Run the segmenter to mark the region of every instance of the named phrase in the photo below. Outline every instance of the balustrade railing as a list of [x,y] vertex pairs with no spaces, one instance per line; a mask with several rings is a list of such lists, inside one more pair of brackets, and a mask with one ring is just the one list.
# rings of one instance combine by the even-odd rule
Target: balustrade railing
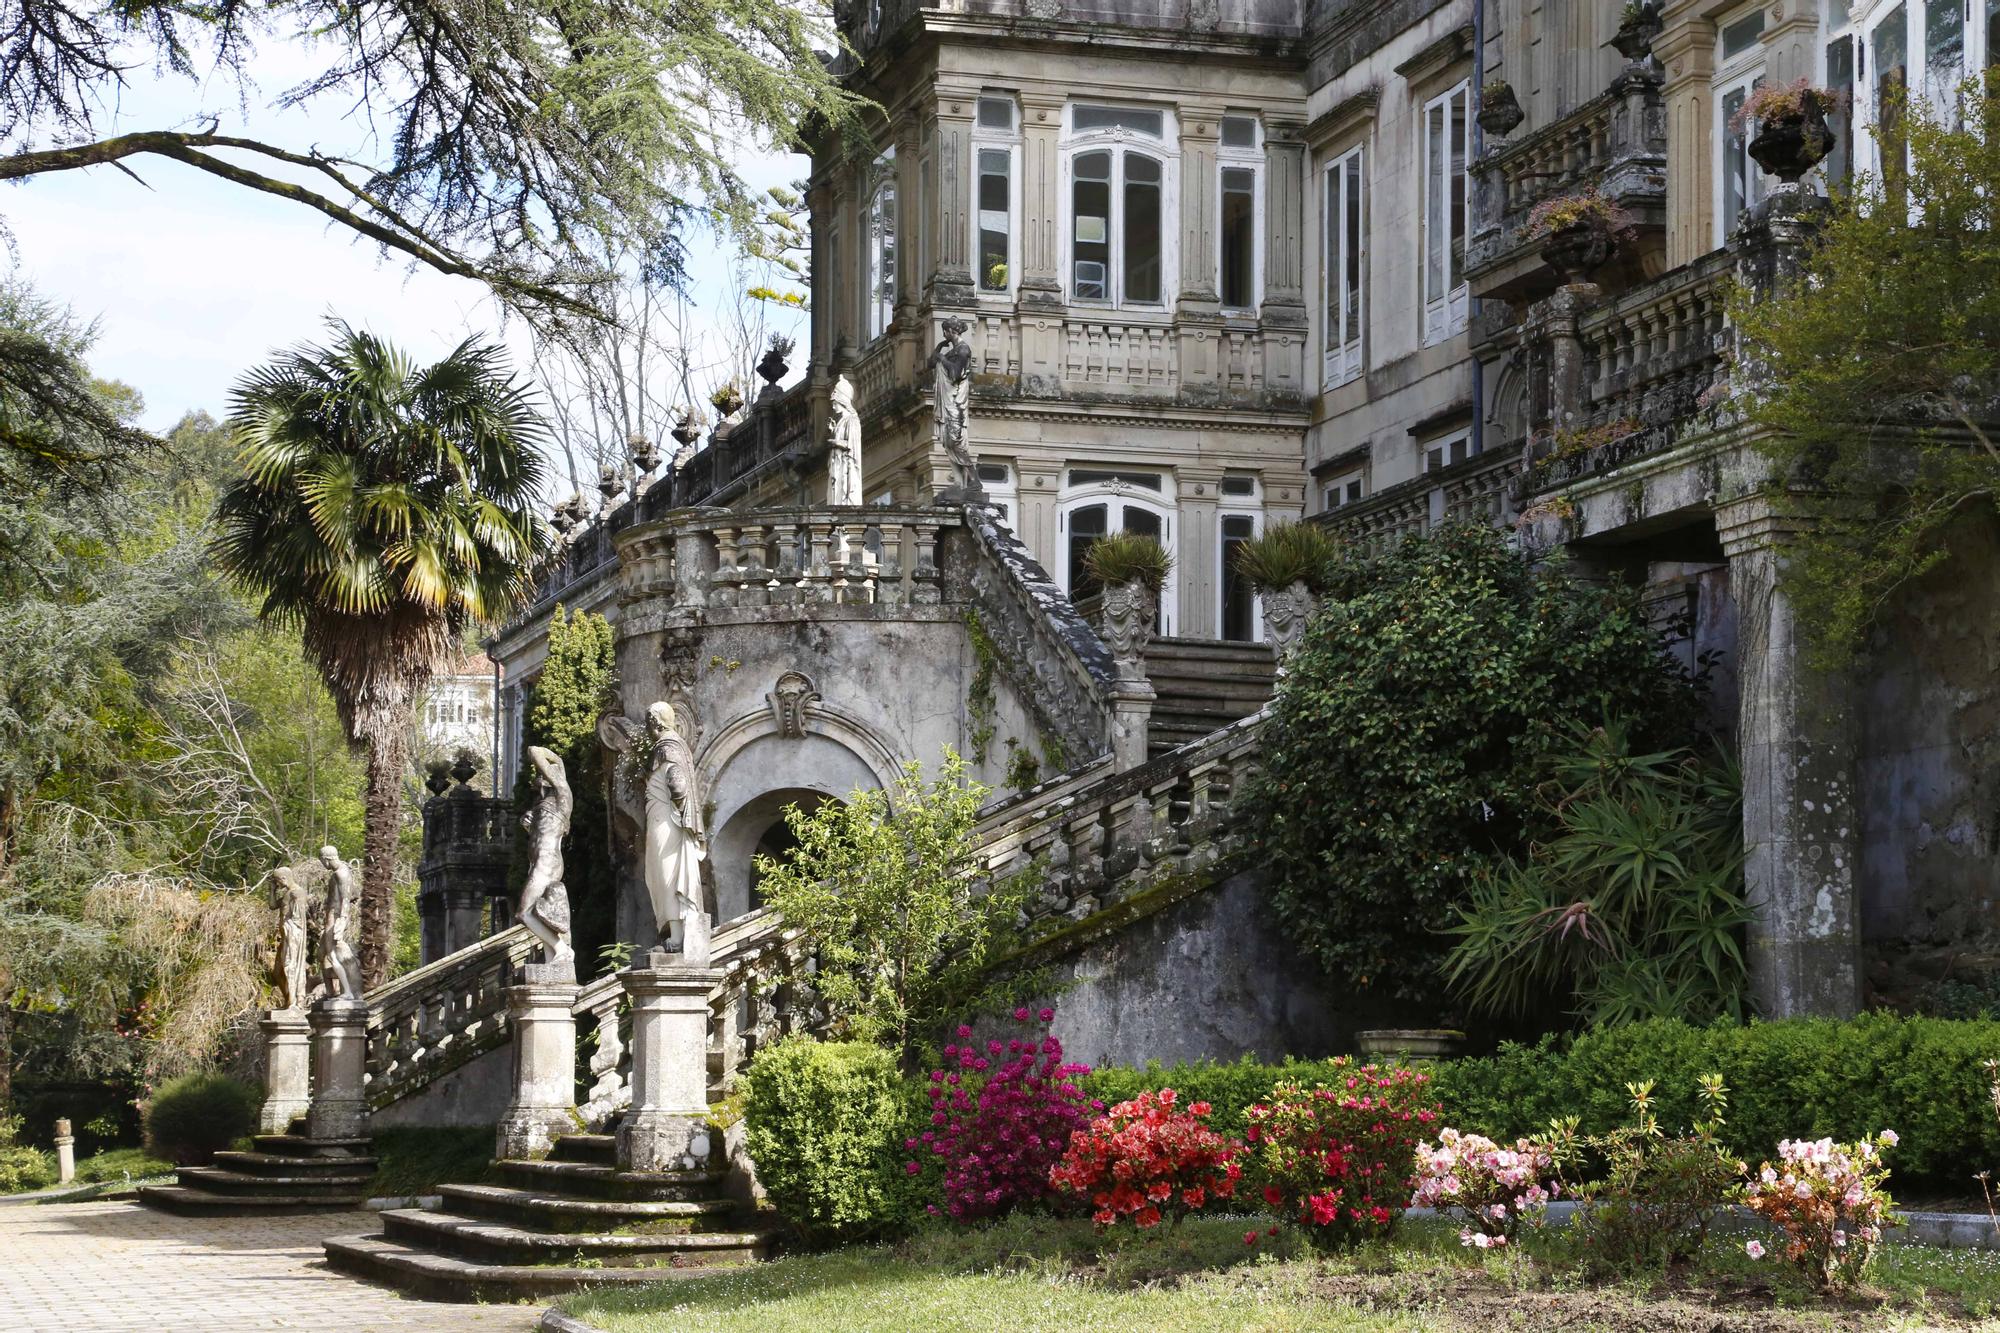
[[385,1106],[507,1040],[506,992],[538,945],[524,927],[516,925],[394,980],[368,995],[366,1090],[371,1107]]
[[1585,352],[1585,389],[1588,419],[1593,425],[1629,419],[1644,425],[1660,425],[1695,413],[1701,397],[1722,374],[1727,343],[1725,295],[1734,260],[1727,250],[1713,252],[1586,314],[1578,325]]
[[[1073,314],[1063,320],[1060,372],[1066,390],[1097,390],[1119,393],[1174,393],[1179,387],[1178,342],[1171,322],[1141,322],[1110,317],[1094,318]],[[1261,363],[1256,370],[1261,379]]]

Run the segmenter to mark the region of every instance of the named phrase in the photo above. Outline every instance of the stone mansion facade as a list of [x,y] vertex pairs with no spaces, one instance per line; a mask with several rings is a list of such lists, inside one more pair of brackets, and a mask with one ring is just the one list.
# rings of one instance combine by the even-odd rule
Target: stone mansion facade
[[[1837,151],[1808,183],[1879,168],[1873,113],[1897,83],[1937,97],[2000,55],[2000,0],[1679,0],[1623,11],[1611,0],[990,0],[856,0],[842,8],[850,80],[875,106],[870,145],[820,144],[811,175],[812,330],[797,386],[774,355],[763,394],[658,475],[609,477],[595,518],[573,501],[541,601],[492,645],[502,673],[501,784],[519,759],[522,691],[540,667],[540,626],[557,600],[614,618],[627,688],[686,699],[704,729],[719,846],[737,879],[789,800],[885,783],[897,764],[955,744],[996,787],[1018,754],[1044,780],[1096,755],[1124,708],[1092,673],[1104,649],[1068,605],[1090,594],[1081,552],[1109,531],[1153,533],[1175,557],[1158,633],[1254,651],[1264,635],[1254,591],[1230,574],[1231,546],[1273,523],[1308,517],[1366,544],[1462,519],[1505,525],[1532,547],[1640,581],[1689,654],[1716,654],[1716,706],[1743,753],[1757,998],[1765,1013],[1850,1012],[1866,1000],[1907,998],[1948,951],[1992,934],[2000,885],[2000,606],[1990,577],[2000,532],[1968,528],[1962,545],[1982,577],[1928,579],[1890,609],[1870,664],[1836,681],[1806,669],[1777,573],[1802,516],[1774,495],[1729,400],[1725,283],[1775,281],[1799,255],[1801,207],[1760,173],[1731,117],[1757,83],[1805,79],[1851,93]],[[967,322],[973,358],[969,437],[994,522],[930,507],[953,473],[933,438],[930,351],[949,317]],[[1535,206],[1589,188],[1618,201],[1636,232],[1590,274],[1557,272],[1528,228]],[[824,511],[831,386],[842,374],[855,385],[870,519]],[[725,917],[753,902],[738,885],[720,887]]]

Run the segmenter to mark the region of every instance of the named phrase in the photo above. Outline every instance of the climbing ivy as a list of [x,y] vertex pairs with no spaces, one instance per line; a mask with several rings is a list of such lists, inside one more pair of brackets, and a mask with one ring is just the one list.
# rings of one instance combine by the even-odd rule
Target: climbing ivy
[[995,679],[998,663],[998,650],[975,609],[968,608],[963,615],[975,661],[975,669],[967,699],[968,712],[971,723],[968,739],[968,748],[974,765],[984,765],[996,731],[997,708]]

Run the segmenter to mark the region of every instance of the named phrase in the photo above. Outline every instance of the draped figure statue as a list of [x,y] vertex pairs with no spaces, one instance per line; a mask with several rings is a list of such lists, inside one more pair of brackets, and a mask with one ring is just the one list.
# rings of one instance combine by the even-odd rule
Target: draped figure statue
[[860,419],[855,404],[855,390],[851,380],[843,374],[836,378],[832,391],[829,451],[827,467],[827,504],[834,506],[853,506],[862,504],[862,472]]
[[270,872],[279,892],[279,937],[276,964],[272,978],[277,992],[278,1010],[304,1010],[307,1000],[307,969],[309,894],[306,884],[290,866],[281,866]]
[[325,978],[328,997],[346,1001],[361,1001],[364,997],[361,969],[354,945],[358,904],[352,865],[343,861],[335,847],[325,846],[320,850],[319,859],[330,875],[327,894],[325,922],[322,933],[321,968]]
[[692,753],[680,731],[672,704],[662,701],[648,707],[647,726],[651,748],[644,787],[645,831],[645,880],[657,927],[669,947],[678,942],[684,966],[705,967],[709,963],[711,923],[704,904],[703,865],[707,855],[701,791]]
[[570,906],[565,885],[562,845],[570,825],[574,802],[562,759],[546,747],[530,746],[527,752],[536,774],[536,797],[521,821],[527,837],[529,867],[516,918],[543,944],[544,963],[555,971],[550,979],[575,981],[574,951],[571,941]]

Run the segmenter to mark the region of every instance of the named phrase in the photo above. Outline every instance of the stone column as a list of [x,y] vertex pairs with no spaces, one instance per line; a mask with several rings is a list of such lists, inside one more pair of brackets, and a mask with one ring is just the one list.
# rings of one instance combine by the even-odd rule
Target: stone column
[[1528,308],[1522,333],[1530,348],[1531,372],[1546,376],[1540,384],[1531,384],[1529,418],[1532,427],[1565,430],[1582,425],[1588,386],[1584,379],[1585,357],[1579,328],[1581,315],[1597,303],[1602,290],[1593,283],[1570,283]]
[[453,888],[442,891],[443,936],[445,956],[476,944],[482,938],[485,902],[488,894],[481,888]]
[[1742,765],[1746,887],[1753,916],[1747,931],[1752,992],[1757,1008],[1767,1019],[1800,1015],[1849,1016],[1860,1008],[1858,856],[1861,836],[1855,802],[1856,744],[1853,693],[1840,673],[1823,672],[1810,665],[1795,608],[1782,585],[1785,547],[1809,522],[1780,496],[1758,494],[1718,506],[1716,518],[1738,617],[1739,746]]
[[1716,29],[1708,7],[1693,0],[1677,0],[1663,9],[1665,27],[1652,46],[1666,73],[1662,94],[1666,105],[1668,229],[1666,265],[1671,268],[1684,264],[1713,249],[1714,141],[1713,79]]
[[1175,313],[1175,332],[1179,347],[1180,388],[1194,398],[1220,397],[1224,376],[1221,311],[1217,283],[1219,260],[1219,190],[1217,157],[1221,110],[1220,106],[1184,106],[1181,111],[1179,290]]
[[631,1106],[618,1129],[617,1162],[622,1169],[633,1171],[713,1170],[721,1167],[720,1136],[707,1125],[709,996],[725,976],[720,970],[679,966],[679,954],[655,948],[621,977],[631,1004],[632,1040]]
[[[934,187],[938,196],[937,229],[930,248],[933,273],[923,276],[929,284],[932,304],[937,308],[974,306],[975,298],[970,254],[970,213],[975,165],[971,141],[977,89],[939,91],[934,137]],[[908,152],[915,154],[920,149],[912,131],[906,138]]]
[[312,1046],[306,1014],[297,1010],[267,1010],[259,1024],[264,1036],[266,1098],[259,1113],[258,1132],[268,1134],[287,1134],[297,1118],[310,1112],[310,1067]]
[[1156,691],[1149,681],[1143,678],[1138,680],[1118,679],[1111,685],[1112,719],[1112,753],[1115,772],[1125,772],[1143,765],[1149,759],[1150,715],[1156,700]]
[[1020,273],[1017,314],[1021,331],[1021,386],[1029,396],[1054,396],[1060,393],[1064,298],[1061,271],[1061,220],[1066,214],[1061,196],[1060,137],[1064,102],[1063,96],[1024,91],[1020,100],[1022,123],[1019,240]]
[[1264,296],[1261,313],[1266,390],[1280,396],[1303,397],[1306,386],[1305,360],[1307,319],[1304,290],[1304,242],[1307,151],[1300,124],[1273,121],[1267,126],[1266,141]]
[[74,1139],[70,1120],[61,1118],[56,1121],[53,1141],[58,1161],[58,1184],[69,1184],[75,1177]]
[[367,1138],[369,1113],[365,1093],[367,1042],[367,1004],[362,1001],[333,998],[322,1000],[310,1011],[312,1076],[312,1091],[308,1113],[308,1137],[319,1141]]
[[576,1039],[573,1006],[580,987],[573,982],[545,980],[534,975],[547,965],[530,965],[522,969],[527,980],[508,989],[508,1013],[512,1031],[513,1081],[512,1098],[496,1129],[496,1158],[529,1159],[546,1156],[558,1136],[578,1130],[575,1107]]

